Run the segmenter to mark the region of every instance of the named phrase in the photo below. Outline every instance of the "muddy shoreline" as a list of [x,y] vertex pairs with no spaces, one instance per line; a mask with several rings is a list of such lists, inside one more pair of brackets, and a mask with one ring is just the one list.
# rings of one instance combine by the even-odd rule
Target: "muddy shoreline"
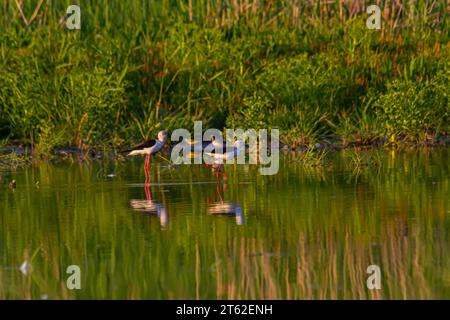
[[[343,142],[342,139],[332,137],[328,139],[318,142],[314,145],[307,145],[291,146],[280,142],[279,147],[280,152],[287,153],[303,153],[310,152],[318,154],[330,153],[342,151],[348,149],[359,151],[383,148],[387,150],[397,150],[426,149],[450,146],[450,135],[440,135],[439,137],[427,140],[421,143],[406,141],[408,140],[397,140],[389,143],[387,139],[377,139],[369,142],[355,141],[347,143]],[[129,146],[126,145],[119,149],[103,147],[93,147],[85,149],[75,148],[61,148],[45,154],[33,152],[34,148],[29,145],[16,144],[12,143],[0,147],[0,166],[4,166],[10,164],[26,164],[36,160],[46,160],[50,161],[70,158],[77,161],[81,161],[97,159],[112,159],[123,158],[119,151]],[[163,154],[170,154],[170,150],[176,143],[164,146]]]

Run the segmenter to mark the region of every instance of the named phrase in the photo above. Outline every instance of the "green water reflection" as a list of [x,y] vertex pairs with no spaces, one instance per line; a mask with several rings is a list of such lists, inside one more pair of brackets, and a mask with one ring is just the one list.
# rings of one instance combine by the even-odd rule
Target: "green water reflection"
[[[201,299],[205,298],[246,299],[407,299],[450,298],[450,177],[449,148],[396,153],[376,150],[378,165],[354,164],[346,152],[335,154],[325,167],[309,168],[298,162],[294,156],[284,156],[281,160],[279,173],[274,176],[260,176],[257,166],[225,166],[226,179],[218,184],[210,169],[199,165],[171,167],[163,161],[153,161],[151,171],[151,187],[146,191],[143,184],[142,159],[116,162],[102,161],[87,163],[40,163],[26,169],[0,170],[0,299],[90,299],[94,298],[107,299]],[[367,267],[373,264],[380,266],[382,273],[382,290],[370,290],[366,288]],[[66,285],[68,265],[78,265],[81,269],[81,290],[69,290]],[[19,271],[19,266],[26,260],[31,266],[26,275]],[[14,191],[7,186],[13,178],[18,182]]]

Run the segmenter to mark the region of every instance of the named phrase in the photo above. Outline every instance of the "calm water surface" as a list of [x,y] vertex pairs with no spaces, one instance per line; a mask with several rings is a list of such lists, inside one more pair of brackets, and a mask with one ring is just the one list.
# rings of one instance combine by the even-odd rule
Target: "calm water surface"
[[[0,169],[0,299],[92,299],[185,299],[221,298],[228,299],[406,299],[450,298],[450,148],[431,150],[393,153],[389,151],[375,150],[363,153],[361,166],[354,163],[349,152],[333,154],[324,168],[307,168],[293,155],[282,157],[279,172],[276,176],[260,176],[256,165],[226,166],[224,178],[218,184],[211,170],[200,165],[171,167],[161,160],[152,162],[150,188],[144,188],[143,159],[116,162],[102,161],[87,163],[40,163],[25,169]],[[381,290],[368,290],[366,268],[377,264],[381,270]],[[81,271],[81,290],[68,290],[66,268],[77,264]],[[7,186],[13,178],[18,182],[14,191]],[[18,269],[24,261],[28,262],[25,274]]]

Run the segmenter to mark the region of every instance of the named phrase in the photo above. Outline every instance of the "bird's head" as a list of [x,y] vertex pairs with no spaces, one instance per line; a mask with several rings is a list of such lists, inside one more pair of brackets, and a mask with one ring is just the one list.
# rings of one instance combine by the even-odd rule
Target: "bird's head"
[[158,134],[158,140],[162,142],[165,142],[167,138],[167,132],[163,130],[164,131],[160,131]]

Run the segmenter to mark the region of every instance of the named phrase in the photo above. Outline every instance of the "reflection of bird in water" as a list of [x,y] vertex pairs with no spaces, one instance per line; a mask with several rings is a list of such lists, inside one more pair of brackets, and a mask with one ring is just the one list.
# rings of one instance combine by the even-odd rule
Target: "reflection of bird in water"
[[245,224],[245,219],[242,210],[241,206],[238,205],[227,201],[223,202],[215,203],[209,205],[207,211],[209,214],[214,215],[224,215],[232,217],[234,216],[236,220],[236,224],[241,225]]
[[169,221],[169,218],[167,210],[163,204],[157,202],[152,200],[150,191],[148,183],[144,187],[146,195],[146,199],[144,200],[138,199],[134,199],[130,200],[130,205],[134,210],[142,212],[149,215],[156,215],[159,219],[162,227],[166,227]]
[[218,197],[212,200],[208,196],[207,201],[208,205],[207,210],[208,214],[215,215],[223,215],[231,217],[235,217],[236,221],[236,224],[241,225],[245,224],[245,219],[240,205],[227,201],[223,201],[223,195],[224,191],[228,188],[228,184],[223,184],[223,189],[220,188],[221,184],[219,179],[217,179],[216,188],[216,193]]
[[144,166],[144,170],[146,178],[146,183],[150,182],[149,181],[149,172],[151,160],[151,156],[161,150],[164,145],[167,138],[167,131],[160,131],[158,134],[157,139],[148,140],[134,147],[121,151],[123,153],[129,153],[126,155],[131,156],[142,155],[146,155],[146,158]]
[[167,210],[163,204],[156,202],[152,200],[145,200],[134,199],[130,200],[130,206],[135,210],[140,211],[146,214],[151,215],[156,215],[159,219],[162,227],[166,227],[168,223],[168,215]]

